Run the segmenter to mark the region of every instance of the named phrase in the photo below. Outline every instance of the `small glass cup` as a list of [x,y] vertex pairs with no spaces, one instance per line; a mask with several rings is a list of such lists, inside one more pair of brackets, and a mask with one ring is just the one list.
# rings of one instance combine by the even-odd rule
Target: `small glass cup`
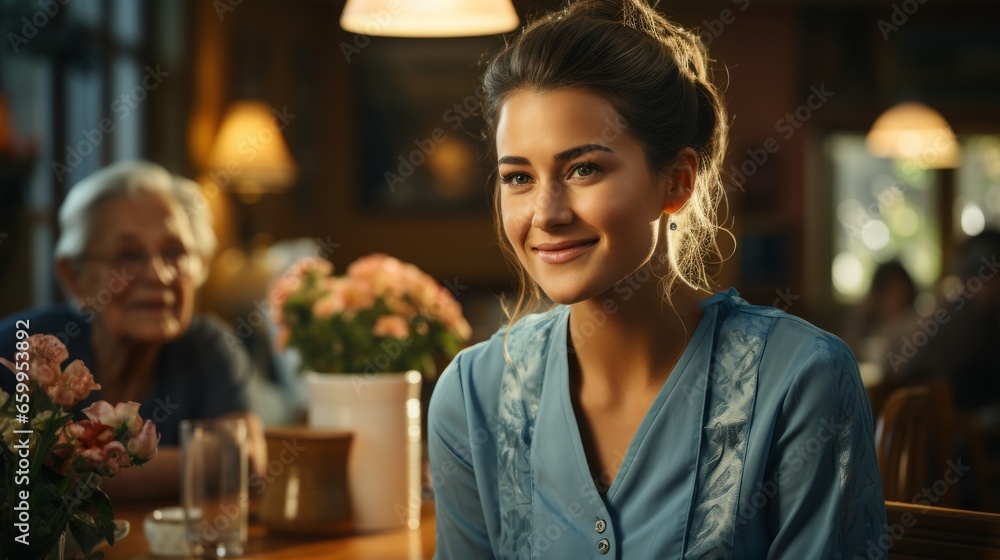
[[185,420],[180,423],[182,454],[182,496],[187,540],[192,553],[198,556],[225,558],[241,556],[248,536],[248,428],[245,419],[212,419],[208,420]]

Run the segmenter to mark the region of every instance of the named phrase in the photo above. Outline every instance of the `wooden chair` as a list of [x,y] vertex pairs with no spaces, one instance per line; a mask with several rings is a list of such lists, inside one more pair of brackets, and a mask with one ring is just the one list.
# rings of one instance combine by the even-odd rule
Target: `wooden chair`
[[[988,559],[1000,559],[1000,514],[978,512],[888,501],[886,505],[888,526],[888,558],[892,560],[943,559],[969,560]],[[871,550],[867,551],[869,558],[883,558],[881,552],[885,550],[880,543],[872,543]]]
[[[954,439],[954,414],[950,388],[946,383],[936,383],[929,385],[905,387],[896,390],[888,397],[882,407],[876,426],[876,448],[885,500],[911,502],[927,488],[943,476],[948,461],[956,458]],[[951,489],[939,497],[938,506],[954,506],[958,504],[959,492],[955,489]]]
[[[989,441],[1000,441],[1000,432],[984,429],[973,416],[954,409],[950,384],[945,378],[928,384],[897,389],[885,400],[876,423],[876,446],[885,500],[912,502],[915,496],[938,481],[949,468],[948,460],[972,466],[971,476],[962,479],[963,491],[950,487],[935,505],[946,507],[959,507],[960,503],[987,511],[1000,511],[1000,502],[997,498],[995,475],[1000,472],[1000,462],[992,460],[987,451]],[[975,497],[970,499],[969,492],[976,492]],[[963,500],[962,491],[966,492]]]

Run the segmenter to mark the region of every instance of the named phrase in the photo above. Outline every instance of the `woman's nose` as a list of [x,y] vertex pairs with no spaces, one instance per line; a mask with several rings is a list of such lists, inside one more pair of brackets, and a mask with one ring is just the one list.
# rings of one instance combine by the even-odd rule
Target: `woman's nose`
[[177,272],[176,268],[166,263],[161,255],[151,255],[142,271],[143,276],[147,276],[150,269],[152,270],[152,274],[150,278],[164,285],[170,284],[173,280]]
[[572,219],[573,213],[568,203],[566,189],[561,183],[553,181],[542,185],[533,203],[532,226],[539,229],[549,229],[554,226],[569,223]]

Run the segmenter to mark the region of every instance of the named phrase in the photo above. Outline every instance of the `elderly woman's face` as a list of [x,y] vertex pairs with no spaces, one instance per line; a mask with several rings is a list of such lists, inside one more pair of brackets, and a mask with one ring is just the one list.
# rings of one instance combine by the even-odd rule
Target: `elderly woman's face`
[[93,311],[104,324],[112,336],[122,339],[153,343],[169,341],[181,335],[191,322],[196,285],[195,276],[202,263],[197,254],[191,225],[181,206],[172,198],[149,192],[141,191],[133,196],[119,196],[103,203],[99,210],[96,222],[77,272],[75,291],[85,311]]

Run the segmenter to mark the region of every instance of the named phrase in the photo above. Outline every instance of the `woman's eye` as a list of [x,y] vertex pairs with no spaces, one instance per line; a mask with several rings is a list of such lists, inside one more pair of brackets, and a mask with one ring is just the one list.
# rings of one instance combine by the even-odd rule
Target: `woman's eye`
[[578,165],[578,166],[574,168],[574,174],[579,177],[588,177],[594,174],[596,170],[594,165],[587,163]]
[[184,247],[171,247],[166,249],[162,253],[162,258],[166,261],[176,262],[178,260],[186,256],[187,252]]
[[146,260],[146,255],[143,251],[133,250],[124,250],[114,255],[112,259],[113,262],[125,266],[140,265]]
[[504,176],[501,179],[501,183],[506,184],[523,185],[528,183],[531,179],[526,174],[518,172],[514,172]]

